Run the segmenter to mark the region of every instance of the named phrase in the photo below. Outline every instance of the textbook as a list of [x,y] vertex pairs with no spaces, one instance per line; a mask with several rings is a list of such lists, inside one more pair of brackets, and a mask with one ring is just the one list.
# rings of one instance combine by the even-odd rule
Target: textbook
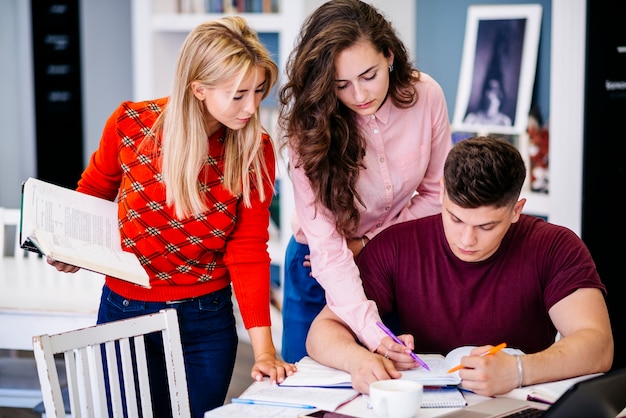
[[[422,367],[402,371],[402,379],[415,380],[426,386],[439,386],[458,385],[461,381],[458,372],[448,373],[450,369],[459,364],[462,356],[468,355],[475,346],[462,346],[452,350],[445,356],[438,354],[417,354],[428,365],[431,370],[426,370]],[[306,356],[296,363],[298,372],[286,378],[280,385],[285,386],[307,386],[330,387],[352,387],[350,374],[342,370],[335,369],[321,364],[308,356]],[[511,354],[524,354],[521,350],[510,348],[505,348],[501,351]]]
[[131,282],[146,287],[150,287],[148,275],[135,255],[122,249],[117,216],[117,203],[83,193],[30,177],[22,185],[21,217],[19,231],[21,248],[39,253],[48,258]]

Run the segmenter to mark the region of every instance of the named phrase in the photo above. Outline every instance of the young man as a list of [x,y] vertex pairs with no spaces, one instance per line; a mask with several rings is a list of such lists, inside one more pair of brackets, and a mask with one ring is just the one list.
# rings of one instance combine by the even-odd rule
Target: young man
[[[471,356],[462,357],[460,375],[463,387],[485,396],[505,393],[516,387],[609,370],[613,359],[613,342],[609,318],[604,298],[606,290],[599,277],[590,254],[581,239],[570,230],[521,213],[525,202],[519,195],[526,176],[524,163],[517,149],[505,140],[489,137],[478,137],[462,141],[453,147],[446,160],[442,182],[442,213],[393,226],[382,232],[366,246],[357,258],[367,296],[376,302],[382,318],[393,318],[405,347],[386,337],[374,354],[358,343],[349,329],[326,307],[315,320],[308,335],[307,352],[319,362],[350,372],[355,389],[368,394],[370,382],[400,377],[402,370],[418,366],[408,354],[412,348],[418,353],[445,353],[460,345],[476,345]],[[491,347],[502,342],[526,352],[525,356],[513,356],[502,352],[487,356],[479,356]]]

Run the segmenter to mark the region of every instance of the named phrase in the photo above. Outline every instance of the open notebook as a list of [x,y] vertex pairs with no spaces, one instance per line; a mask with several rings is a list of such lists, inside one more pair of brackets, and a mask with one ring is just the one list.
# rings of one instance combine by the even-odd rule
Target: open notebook
[[[477,418],[498,417],[502,418],[511,417],[570,418],[614,418],[626,407],[626,368],[601,375],[590,379],[577,382],[568,390],[552,405],[510,398],[498,397],[480,403],[474,404],[464,408],[441,416],[447,418]],[[520,415],[522,411],[534,410],[542,410],[536,415]]]

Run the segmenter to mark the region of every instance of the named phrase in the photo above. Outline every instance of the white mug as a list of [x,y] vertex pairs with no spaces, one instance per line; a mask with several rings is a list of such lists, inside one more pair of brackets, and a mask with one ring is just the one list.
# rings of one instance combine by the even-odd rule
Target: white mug
[[413,418],[420,408],[423,396],[423,386],[420,382],[398,379],[375,381],[369,386],[370,403],[378,417],[403,418]]

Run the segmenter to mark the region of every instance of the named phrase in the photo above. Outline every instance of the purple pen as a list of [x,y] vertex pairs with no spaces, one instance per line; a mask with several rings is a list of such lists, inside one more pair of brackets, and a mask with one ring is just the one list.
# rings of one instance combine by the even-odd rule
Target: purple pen
[[[400,340],[398,338],[389,328],[385,326],[382,322],[378,321],[377,324],[383,331],[397,343],[398,343],[406,347],[406,345]],[[429,371],[431,370],[428,365],[413,352],[410,352],[410,356],[424,368]]]

